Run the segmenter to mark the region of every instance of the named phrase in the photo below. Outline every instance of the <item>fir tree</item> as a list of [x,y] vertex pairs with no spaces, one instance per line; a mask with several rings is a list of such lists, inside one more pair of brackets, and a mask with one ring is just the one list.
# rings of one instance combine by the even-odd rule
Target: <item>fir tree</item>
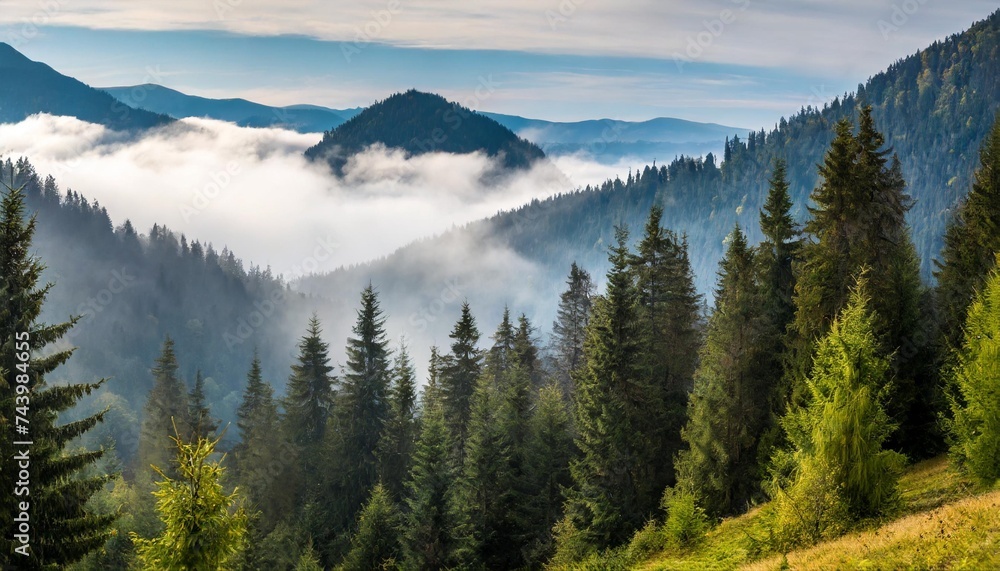
[[779,337],[783,336],[788,325],[793,320],[795,311],[794,301],[795,277],[793,271],[793,265],[800,255],[801,245],[800,232],[791,215],[792,203],[789,193],[789,187],[785,162],[781,159],[776,159],[771,177],[768,195],[760,214],[760,227],[765,239],[757,249],[760,268],[763,298],[775,335]]
[[569,466],[574,450],[570,416],[560,387],[554,383],[540,389],[530,425],[530,438],[527,451],[528,471],[532,479],[533,493],[529,505],[532,527],[529,546],[529,562],[545,561],[550,555],[553,549],[552,529],[562,516],[563,490],[571,485]]
[[204,379],[199,369],[196,373],[195,383],[188,396],[188,415],[190,430],[189,441],[195,441],[198,437],[208,438],[214,435],[219,427],[218,423],[212,416],[204,394]]
[[351,540],[351,548],[339,569],[343,571],[364,571],[395,568],[401,553],[400,540],[402,517],[399,510],[393,502],[387,489],[379,483],[372,490],[369,498],[360,513],[356,530]]
[[992,485],[1000,479],[1000,393],[997,389],[1000,385],[1000,254],[998,254],[993,271],[988,275],[982,291],[970,306],[964,330],[964,343],[957,353],[954,365],[947,375],[953,388],[950,401],[953,418],[947,423],[952,439],[951,454],[957,463],[986,485]]
[[172,338],[167,337],[163,343],[162,350],[152,370],[154,383],[146,401],[139,442],[139,464],[142,471],[154,465],[160,467],[167,475],[176,476],[176,472],[174,447],[171,442],[175,426],[189,426],[187,396],[183,383],[177,376],[178,366]]
[[[23,569],[60,568],[80,560],[106,542],[116,515],[93,515],[84,507],[109,479],[105,474],[94,475],[93,467],[103,456],[104,450],[69,450],[68,445],[103,420],[104,411],[69,423],[57,424],[59,415],[69,411],[80,399],[98,389],[105,381],[47,386],[45,377],[70,357],[73,350],[48,350],[75,325],[76,319],[54,325],[41,324],[39,317],[52,284],[39,285],[44,266],[30,254],[35,227],[35,217],[25,220],[24,196],[21,189],[8,188],[0,203],[0,369],[0,427],[4,435],[0,449],[4,459],[0,482],[4,487],[0,518],[5,531],[0,538],[0,567]],[[20,532],[13,521],[23,500],[30,503],[29,548],[14,535]],[[18,491],[19,455],[30,456],[30,499]],[[23,440],[34,442],[28,448],[13,443]],[[27,426],[28,433],[15,432],[17,426]]]
[[645,474],[644,467],[638,461],[642,449],[648,444],[636,429],[635,411],[648,395],[640,365],[642,353],[639,332],[639,294],[633,283],[629,266],[628,231],[620,226],[616,231],[616,245],[611,248],[609,258],[611,263],[606,294],[596,300],[584,347],[584,366],[577,371],[575,398],[576,443],[581,455],[571,463],[573,486],[568,492],[566,510],[569,523],[583,534],[589,544],[599,549],[618,544],[626,539],[652,511],[649,499],[640,497],[638,477]]
[[763,474],[759,471],[757,446],[767,426],[774,380],[763,367],[766,347],[760,345],[765,324],[753,268],[753,252],[738,226],[730,235],[726,256],[720,263],[715,309],[709,321],[706,342],[703,348],[689,407],[689,419],[682,435],[689,448],[681,452],[678,462],[678,484],[681,489],[693,492],[705,509],[713,516],[730,515],[742,511],[760,492],[758,484]]
[[247,515],[241,504],[238,490],[225,495],[221,482],[224,471],[220,463],[208,461],[218,442],[201,438],[192,443],[186,443],[178,436],[173,438],[177,450],[176,462],[179,477],[175,479],[158,469],[163,479],[157,483],[157,508],[165,530],[155,539],[143,539],[131,534],[141,568],[173,571],[186,571],[196,569],[224,569],[242,553],[246,540]]
[[590,314],[594,287],[589,272],[578,267],[573,261],[567,281],[567,290],[561,294],[557,317],[553,324],[552,343],[556,364],[556,374],[566,395],[572,394],[572,384],[571,373],[581,365],[587,326]]
[[401,343],[395,357],[392,372],[393,383],[389,396],[389,415],[379,445],[378,459],[380,480],[392,501],[399,501],[403,495],[406,476],[409,472],[418,429],[416,414],[416,386],[415,373],[405,344]]
[[449,429],[456,439],[455,443],[459,451],[463,450],[466,436],[466,429],[470,413],[471,397],[482,368],[482,353],[477,346],[480,334],[470,310],[468,302],[463,302],[461,316],[450,335],[452,340],[451,353],[443,359],[439,383],[444,417],[448,424]]
[[539,359],[539,351],[534,337],[535,329],[526,315],[522,313],[518,318],[518,327],[514,337],[514,346],[518,363],[530,379],[532,387],[537,387],[541,384],[543,376]]
[[951,348],[958,349],[962,344],[962,326],[965,322],[968,307],[976,292],[980,290],[993,263],[995,253],[1000,252],[1000,113],[997,114],[990,132],[980,147],[980,167],[976,172],[971,190],[955,211],[944,236],[944,246],[936,275],[938,280],[937,299],[941,314],[941,325],[945,342]]
[[439,569],[451,567],[457,560],[456,555],[458,544],[456,533],[459,529],[459,519],[454,503],[454,491],[453,484],[456,474],[453,456],[454,445],[445,421],[443,404],[431,399],[425,406],[421,422],[421,432],[415,450],[413,464],[408,481],[406,503],[408,508],[403,545],[403,567],[407,569]]

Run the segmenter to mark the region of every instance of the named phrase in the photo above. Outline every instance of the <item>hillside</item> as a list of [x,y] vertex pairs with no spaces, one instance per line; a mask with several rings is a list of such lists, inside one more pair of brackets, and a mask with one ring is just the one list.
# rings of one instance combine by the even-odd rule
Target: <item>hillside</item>
[[[317,106],[297,106],[273,107],[238,98],[228,99],[213,99],[191,95],[155,84],[145,84],[133,86],[107,87],[101,89],[125,104],[178,118],[193,117],[209,118],[232,122],[246,127],[279,127],[306,133],[323,132],[337,127],[346,121],[346,117],[339,111]],[[355,111],[348,110],[349,115]]]
[[[836,121],[855,117],[859,105],[873,105],[876,124],[900,160],[902,172],[914,204],[908,215],[924,278],[931,281],[934,258],[940,253],[943,232],[956,202],[969,190],[971,174],[978,163],[978,148],[989,129],[1000,101],[1000,10],[961,34],[956,34],[894,64],[859,86],[857,93],[847,94],[817,108],[805,108],[789,118],[781,118],[774,127],[727,140],[723,157],[708,155],[703,159],[679,157],[668,165],[644,166],[628,178],[533,203],[456,231],[473,236],[487,234],[550,272],[550,279],[559,280],[574,259],[599,276],[605,267],[605,248],[613,236],[613,223],[622,223],[637,231],[652,201],[665,206],[664,224],[688,235],[699,290],[708,293],[723,249],[723,238],[736,222],[746,229],[752,241],[759,240],[758,218],[774,158],[785,158],[798,221],[806,219],[808,198],[818,181],[816,168],[831,141]],[[327,284],[360,287],[372,275],[388,282],[406,279],[398,273],[402,259],[423,248],[434,250],[433,243],[409,246],[384,259],[324,277],[311,278],[302,284],[309,291],[320,293]],[[448,275],[452,270],[447,259],[432,258],[427,273]],[[511,282],[511,297],[522,293],[520,284]],[[443,244],[459,238],[441,238]]]
[[77,80],[59,73],[43,63],[32,61],[6,43],[0,43],[0,71],[5,79],[0,84],[0,122],[11,123],[21,121],[32,114],[43,113],[75,117],[84,121],[103,125],[115,130],[132,130],[143,129],[168,123],[172,120],[167,116],[127,106],[106,93],[93,88]]
[[495,121],[436,95],[410,90],[404,93],[398,93],[374,104],[342,125],[326,133],[321,142],[305,152],[309,159],[327,161],[335,171],[340,172],[351,156],[374,144],[382,144],[389,148],[401,149],[412,155],[439,152],[463,154],[477,152],[482,152],[491,157],[498,157],[502,166],[509,168],[525,168],[545,154],[537,146],[519,138],[512,132]]
[[869,523],[860,529],[840,537],[785,554],[769,551],[761,541],[767,534],[766,522],[767,504],[740,516],[722,521],[695,546],[685,549],[670,547],[650,548],[645,555],[618,553],[619,561],[629,568],[647,571],[660,571],[704,568],[719,569],[776,570],[784,568],[808,570],[833,569],[896,569],[901,568],[940,569],[944,568],[993,569],[1000,565],[1000,521],[995,518],[1000,501],[1000,491],[978,489],[958,473],[944,456],[913,465],[900,481],[902,501],[895,518]]

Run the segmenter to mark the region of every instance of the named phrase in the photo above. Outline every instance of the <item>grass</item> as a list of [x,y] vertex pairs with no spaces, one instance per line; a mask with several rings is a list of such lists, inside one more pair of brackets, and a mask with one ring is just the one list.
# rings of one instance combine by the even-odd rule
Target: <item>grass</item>
[[867,523],[855,531],[839,538],[785,554],[767,552],[767,528],[761,507],[741,516],[724,520],[707,534],[699,544],[686,550],[668,549],[633,567],[644,571],[749,569],[762,571],[782,569],[785,562],[790,569],[1000,569],[1000,491],[984,492],[951,466],[946,457],[942,456],[913,465],[900,479],[901,505],[893,519]]

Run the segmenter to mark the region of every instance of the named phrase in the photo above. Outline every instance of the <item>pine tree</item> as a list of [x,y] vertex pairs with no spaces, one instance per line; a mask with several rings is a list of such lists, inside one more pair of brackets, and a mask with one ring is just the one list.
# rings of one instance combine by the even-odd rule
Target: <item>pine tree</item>
[[876,336],[877,315],[871,310],[867,276],[858,278],[846,305],[819,343],[812,371],[807,383],[810,393],[809,406],[792,410],[782,421],[793,450],[778,462],[792,465],[792,490],[782,495],[787,498],[801,497],[794,487],[810,484],[823,473],[830,476],[820,495],[831,494],[846,507],[846,516],[851,519],[881,515],[892,507],[897,497],[897,484],[905,459],[901,454],[882,448],[895,427],[884,406],[890,364]]
[[455,563],[458,544],[455,535],[459,528],[459,521],[453,499],[456,470],[453,461],[454,444],[445,421],[443,404],[434,399],[425,400],[425,407],[421,422],[421,431],[415,451],[413,465],[407,485],[407,513],[403,545],[403,569],[439,569],[451,567]]
[[389,396],[389,415],[379,444],[378,459],[380,481],[393,501],[399,501],[403,495],[406,476],[409,472],[418,430],[416,414],[416,386],[415,373],[405,344],[401,343],[395,357],[392,372],[393,383]]
[[212,417],[210,409],[205,399],[204,390],[204,380],[200,370],[197,370],[194,386],[188,396],[188,416],[190,429],[188,439],[193,442],[199,437],[209,438],[215,434],[219,427],[217,420]]
[[947,375],[953,388],[950,401],[953,418],[947,423],[952,437],[951,454],[958,464],[970,472],[985,485],[992,485],[1000,479],[1000,393],[997,389],[1000,385],[1000,254],[997,254],[994,269],[988,275],[982,290],[970,306],[964,329],[964,342],[956,356],[954,365]]
[[589,272],[578,267],[573,261],[567,281],[567,290],[561,294],[557,317],[553,323],[552,344],[555,356],[557,377],[566,395],[570,395],[572,391],[571,373],[581,365],[587,326],[590,314],[594,287]]
[[246,540],[247,517],[237,490],[225,495],[221,482],[224,471],[220,463],[208,461],[218,442],[202,438],[187,444],[177,435],[173,440],[177,449],[176,463],[179,476],[175,479],[158,469],[162,480],[157,483],[158,489],[154,494],[157,500],[157,509],[165,529],[157,538],[143,539],[132,533],[138,560],[142,568],[170,571],[184,571],[196,569],[224,569],[242,553]]
[[794,319],[795,309],[794,301],[795,279],[792,266],[800,257],[801,243],[800,232],[791,215],[792,203],[789,193],[786,165],[783,159],[777,159],[771,176],[768,196],[760,214],[760,228],[765,238],[757,250],[759,260],[763,298],[775,335],[779,337],[783,336],[788,325]]
[[553,549],[552,529],[562,516],[563,490],[572,485],[569,468],[574,448],[570,416],[560,387],[555,384],[549,384],[539,390],[537,402],[531,418],[527,457],[528,467],[527,472],[531,477],[534,492],[529,505],[531,516],[529,520],[533,526],[530,534],[529,561],[535,563],[548,559]]
[[[25,220],[24,196],[21,189],[8,186],[0,204],[0,405],[0,428],[4,434],[0,448],[4,460],[0,484],[4,486],[0,506],[0,523],[5,531],[0,537],[0,567],[23,569],[60,568],[77,561],[103,545],[108,538],[116,515],[100,516],[89,513],[84,506],[108,480],[107,475],[86,475],[104,455],[104,450],[70,450],[67,445],[103,420],[104,412],[69,423],[57,424],[59,414],[69,411],[80,399],[98,389],[104,383],[74,383],[46,386],[45,376],[67,361],[73,351],[48,349],[67,333],[77,320],[54,325],[41,324],[39,317],[51,284],[38,285],[44,267],[38,259],[30,254],[35,225],[35,217]],[[29,548],[16,536],[21,530],[14,524],[23,501],[29,502]],[[26,454],[30,457],[30,498],[24,496],[17,485],[20,457]],[[13,443],[21,441],[34,442],[26,447]],[[27,434],[20,433],[17,426],[27,426]]]
[[331,373],[328,344],[322,340],[320,322],[314,315],[310,321],[306,335],[300,340],[298,362],[293,365],[285,396],[282,401],[284,412],[282,424],[285,437],[298,451],[301,485],[290,482],[297,490],[296,495],[300,496],[305,491],[311,490],[318,479],[317,469],[328,417],[333,405],[335,377]]
[[629,266],[628,231],[620,226],[616,231],[616,245],[610,248],[607,292],[595,301],[584,347],[584,366],[577,371],[575,398],[576,443],[582,455],[571,463],[573,486],[568,492],[566,511],[569,522],[585,536],[589,544],[599,549],[622,543],[652,511],[649,499],[640,497],[638,478],[646,473],[639,461],[640,453],[648,443],[636,429],[635,411],[648,395],[641,369],[639,294],[633,282]]
[[835,138],[820,169],[822,184],[813,192],[812,200],[816,205],[804,230],[814,239],[805,244],[795,294],[796,314],[789,343],[792,352],[789,370],[794,403],[803,404],[808,395],[804,382],[809,370],[814,341],[826,334],[830,323],[847,302],[855,275],[863,266],[868,268],[873,312],[877,313],[876,335],[886,352],[894,354],[892,366],[898,373],[887,405],[893,418],[904,426],[900,433],[908,440],[898,443],[912,450],[928,450],[933,422],[933,378],[930,371],[933,357],[924,337],[921,324],[928,321],[921,312],[920,304],[923,293],[919,275],[919,263],[904,217],[912,202],[904,190],[905,185],[897,158],[888,159],[891,149],[882,149],[884,138],[875,128],[870,106],[861,109],[857,136],[852,134],[850,122],[846,119],[838,123]]
[[369,498],[359,515],[357,528],[351,540],[351,548],[340,567],[341,571],[364,571],[395,568],[401,552],[400,543],[400,531],[402,517],[386,488],[379,483],[372,490]]
[[328,450],[332,461],[328,470],[334,479],[331,497],[333,506],[332,531],[344,531],[353,523],[369,492],[378,480],[377,451],[389,414],[390,353],[385,331],[385,320],[374,288],[370,284],[361,293],[361,306],[346,349],[347,361],[333,419],[334,430],[328,431]]
[[763,367],[767,348],[760,344],[766,325],[753,269],[753,253],[738,225],[730,235],[726,256],[720,263],[715,310],[709,321],[707,335],[689,406],[688,422],[682,433],[688,449],[681,452],[678,462],[678,487],[693,492],[707,512],[716,517],[738,513],[761,494],[758,483],[763,475],[758,464],[758,443],[767,426],[774,380]]
[[962,327],[965,322],[968,308],[976,292],[980,290],[993,263],[993,255],[1000,251],[1000,113],[998,113],[990,132],[980,147],[980,166],[976,173],[971,190],[955,211],[944,236],[944,247],[941,254],[942,261],[937,264],[936,276],[938,280],[937,299],[941,315],[941,325],[946,346],[956,349],[962,346]]
[[455,443],[461,453],[464,447],[470,413],[471,398],[482,367],[482,353],[477,346],[480,334],[470,310],[468,302],[463,302],[461,316],[450,335],[453,340],[450,354],[443,359],[439,389],[441,394],[444,417],[448,424],[449,429],[456,439]]
[[189,426],[187,395],[183,383],[177,375],[178,367],[173,340],[168,336],[164,341],[161,352],[152,370],[154,384],[147,398],[141,428],[138,454],[140,470],[146,470],[152,465],[158,466],[169,476],[176,476],[175,455],[171,440],[174,434],[174,426]]
[[680,435],[685,418],[687,395],[692,386],[700,335],[697,328],[700,297],[696,294],[685,242],[675,234],[661,227],[662,207],[654,206],[650,211],[643,236],[631,261],[631,270],[634,275],[640,303],[639,321],[642,350],[642,372],[649,389],[642,402],[645,410],[637,411],[635,428],[649,442],[638,452],[646,456],[643,463],[648,472],[639,479],[645,489],[640,494],[658,502],[663,489],[675,480],[671,462],[662,462],[662,458],[673,458],[683,447]]
[[494,383],[499,386],[501,376],[510,368],[516,364],[517,359],[515,343],[516,332],[510,317],[509,307],[505,306],[500,323],[492,338],[494,343],[485,355],[485,365],[494,377]]
[[522,313],[518,318],[518,327],[514,337],[514,346],[518,363],[527,375],[533,387],[539,387],[542,381],[543,373],[539,359],[539,351],[534,337],[535,329],[526,315]]

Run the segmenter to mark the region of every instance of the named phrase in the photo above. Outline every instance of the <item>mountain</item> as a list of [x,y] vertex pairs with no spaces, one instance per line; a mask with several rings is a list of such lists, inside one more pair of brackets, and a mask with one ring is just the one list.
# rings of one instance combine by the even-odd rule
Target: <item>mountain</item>
[[47,65],[29,59],[8,44],[0,42],[0,73],[4,79],[0,84],[0,122],[17,123],[31,115],[41,113],[75,117],[84,121],[103,125],[112,129],[125,131],[143,129],[168,123],[172,120],[164,115],[130,107],[112,97],[77,80],[59,73]]
[[493,120],[447,100],[439,95],[410,90],[404,93],[398,93],[374,104],[342,125],[325,134],[321,142],[306,151],[307,158],[326,160],[336,172],[340,172],[351,156],[374,144],[382,144],[389,148],[402,149],[413,156],[436,151],[461,154],[482,152],[491,157],[498,157],[505,168],[526,168],[535,160],[545,157],[543,151],[535,145],[518,137],[512,131]]
[[314,105],[295,105],[283,107],[273,107],[238,98],[230,99],[212,99],[187,94],[155,84],[143,84],[134,86],[107,87],[102,89],[120,101],[128,105],[168,115],[175,118],[202,117],[232,122],[246,127],[280,127],[304,133],[316,133],[328,131],[342,124],[360,110],[348,110],[340,111]]

